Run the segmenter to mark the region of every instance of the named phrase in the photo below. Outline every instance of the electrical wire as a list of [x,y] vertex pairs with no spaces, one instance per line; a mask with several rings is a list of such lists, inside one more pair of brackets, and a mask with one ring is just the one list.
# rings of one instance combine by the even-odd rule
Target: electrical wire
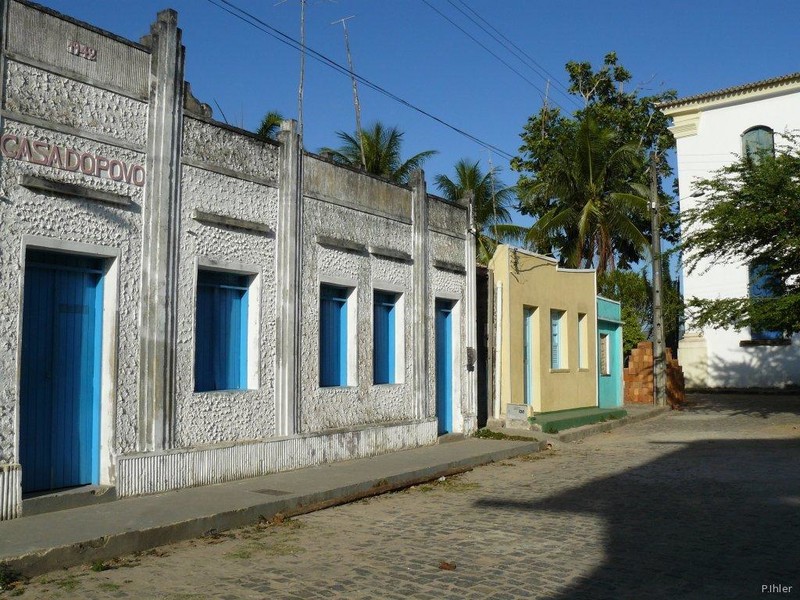
[[471,16],[451,0],[446,0],[450,4],[489,36],[502,46],[541,78],[552,83],[560,94],[579,108],[583,108],[581,103],[569,93],[568,89],[551,73],[539,63],[527,52],[500,31],[471,7],[462,0],[457,1],[473,15]]
[[[305,45],[305,51],[310,57],[349,78],[353,76],[363,85],[412,110],[427,117],[484,148],[491,150],[510,161],[515,156],[498,147],[477,137],[403,98],[362,76],[356,73],[351,73],[348,68]],[[272,37],[281,43],[299,51],[304,50],[299,41],[284,33],[228,0],[206,0],[210,3],[238,19]]]
[[[543,90],[532,81],[475,37],[470,33],[433,5],[427,0],[420,0],[432,10],[438,14],[449,23],[468,37],[483,49],[536,90],[544,97],[547,93]],[[566,110],[554,100],[553,103],[563,110]]]

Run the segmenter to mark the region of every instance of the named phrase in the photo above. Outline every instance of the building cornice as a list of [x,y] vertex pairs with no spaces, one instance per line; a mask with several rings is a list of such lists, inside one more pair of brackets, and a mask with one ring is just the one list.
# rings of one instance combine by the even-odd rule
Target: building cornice
[[691,109],[698,110],[703,110],[727,104],[749,101],[767,97],[800,91],[800,71],[791,74],[742,85],[677,99],[659,104],[658,108],[667,116],[674,116]]

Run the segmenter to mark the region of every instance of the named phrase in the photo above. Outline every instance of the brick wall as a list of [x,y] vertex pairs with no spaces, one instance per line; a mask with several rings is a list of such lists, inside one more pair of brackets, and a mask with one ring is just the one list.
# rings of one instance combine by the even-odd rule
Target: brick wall
[[[653,404],[654,398],[653,350],[651,341],[640,342],[632,351],[628,361],[628,365],[624,370],[624,403]],[[676,359],[672,357],[671,349],[666,348],[667,376],[667,401],[674,409],[685,402],[685,386],[682,368]]]

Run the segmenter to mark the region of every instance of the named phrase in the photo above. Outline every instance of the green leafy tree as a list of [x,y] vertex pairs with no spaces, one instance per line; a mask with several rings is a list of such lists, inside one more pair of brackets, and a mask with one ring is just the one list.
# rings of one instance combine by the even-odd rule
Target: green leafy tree
[[621,302],[621,316],[623,323],[623,352],[626,357],[638,343],[648,338],[651,309],[652,304],[646,279],[641,275],[632,271],[625,271],[617,270],[612,272],[598,274],[597,286],[599,295],[614,300]]
[[640,150],[632,144],[622,144],[616,131],[601,125],[589,114],[570,124],[571,134],[563,138],[561,147],[553,150],[547,163],[543,165],[536,178],[526,183],[522,206],[546,206],[548,210],[539,214],[537,222],[530,228],[527,240],[541,250],[547,250],[556,244],[562,263],[569,267],[590,267],[595,266],[600,273],[613,270],[622,245],[630,246],[639,252],[647,246],[647,240],[633,219],[647,214],[646,191],[636,184],[624,181],[626,173],[641,167]]
[[769,297],[754,297],[711,299],[689,299],[688,304],[691,317],[698,326],[730,327],[738,329],[748,327],[763,331],[780,331],[786,334],[800,332],[800,210],[800,137],[796,134],[784,134],[787,144],[775,154],[747,155],[719,170],[710,178],[699,182],[696,188],[701,195],[696,208],[685,213],[684,261],[690,270],[701,268],[701,264],[718,263],[745,263],[758,266]]
[[[403,134],[397,127],[387,127],[380,122],[376,122],[370,126],[362,130],[361,135],[365,161],[364,170],[368,173],[382,177],[395,183],[406,184],[412,172],[420,168],[426,159],[438,152],[431,150],[423,151],[405,160],[401,159],[401,150]],[[352,135],[340,130],[337,135],[343,144],[337,149],[325,147],[320,149],[320,153],[337,163],[360,169],[362,168],[361,148],[357,132]]]
[[[651,338],[652,328],[652,285],[644,274],[628,270],[618,270],[608,273],[599,273],[597,281],[598,292],[601,296],[620,301],[622,305],[623,337],[623,348],[626,356],[640,342]],[[669,266],[669,257],[665,254],[662,258],[662,269],[663,279],[662,284],[663,296],[662,309],[666,344],[676,352],[683,312],[683,304],[677,281],[672,278]]]
[[263,140],[273,140],[277,139],[277,134],[280,129],[281,123],[284,119],[283,115],[279,112],[275,111],[269,111],[263,118],[256,132],[256,136]]
[[467,159],[460,159],[455,166],[455,177],[452,179],[446,175],[439,174],[435,178],[435,185],[446,199],[454,203],[466,197],[469,192],[473,194],[474,219],[477,232],[477,260],[482,264],[488,264],[498,243],[521,240],[526,229],[511,223],[512,219],[510,209],[516,201],[513,188],[504,186],[498,177],[498,171],[496,167],[484,173],[479,166],[479,161],[473,162]]
[[[674,90],[652,95],[642,95],[638,89],[628,89],[633,75],[619,63],[616,53],[606,54],[602,67],[595,71],[589,62],[568,62],[566,68],[570,82],[569,91],[581,107],[571,115],[562,114],[561,110],[545,104],[539,112],[529,118],[521,134],[522,142],[518,156],[511,161],[512,168],[520,173],[517,186],[522,212],[540,218],[550,213],[563,199],[542,192],[542,184],[565,170],[557,164],[563,161],[564,148],[575,145],[574,139],[581,130],[581,124],[591,119],[600,131],[612,131],[617,148],[627,147],[636,149],[640,160],[617,162],[616,167],[603,176],[602,188],[596,190],[597,195],[606,197],[613,192],[630,194],[634,186],[647,186],[649,182],[643,164],[651,149],[661,154],[674,146],[674,138],[667,128],[667,118],[655,108],[655,104],[676,98]],[[643,258],[644,250],[637,235],[629,235],[626,222],[622,229],[611,229],[609,233],[617,267],[626,268]],[[546,236],[539,236],[536,241],[537,249],[543,252],[558,252],[564,261],[574,253],[574,231],[552,227]],[[669,241],[677,241],[677,218],[669,209],[669,202],[663,202],[665,209],[662,215],[662,237]],[[647,214],[621,206],[620,210],[646,238],[650,233],[650,221]],[[660,161],[659,166],[659,192],[666,198],[661,188],[661,179],[671,174],[667,161]],[[633,192],[641,197],[643,188],[639,187]],[[537,186],[539,191],[530,191]]]

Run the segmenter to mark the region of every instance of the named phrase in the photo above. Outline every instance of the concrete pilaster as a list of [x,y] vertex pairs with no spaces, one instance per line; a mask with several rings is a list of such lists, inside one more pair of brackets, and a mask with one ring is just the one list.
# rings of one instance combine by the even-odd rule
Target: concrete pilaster
[[477,309],[476,256],[476,231],[474,217],[474,195],[471,191],[466,199],[468,207],[468,221],[465,242],[465,264],[466,274],[465,311],[467,356],[466,375],[466,395],[464,405],[464,433],[471,433],[476,426],[477,412]]
[[176,292],[179,215],[180,144],[182,113],[184,50],[181,44],[181,32],[177,26],[177,13],[173,10],[166,10],[159,13],[150,33],[151,58],[146,167],[147,178],[142,209],[143,239],[140,314],[139,421],[139,449],[143,451],[169,448],[172,440],[172,419],[175,382],[176,312]]
[[302,190],[302,151],[296,121],[283,121],[278,137],[281,143],[279,157],[279,195],[277,237],[276,391],[276,435],[281,436],[291,435],[297,432],[301,364],[300,343],[302,311],[301,291],[303,195]]
[[429,248],[428,215],[426,184],[423,170],[418,170],[411,175],[413,236],[412,253],[413,262],[412,271],[413,280],[412,353],[413,391],[414,415],[419,419],[428,415],[428,380],[429,376],[428,363],[430,321],[429,292]]

